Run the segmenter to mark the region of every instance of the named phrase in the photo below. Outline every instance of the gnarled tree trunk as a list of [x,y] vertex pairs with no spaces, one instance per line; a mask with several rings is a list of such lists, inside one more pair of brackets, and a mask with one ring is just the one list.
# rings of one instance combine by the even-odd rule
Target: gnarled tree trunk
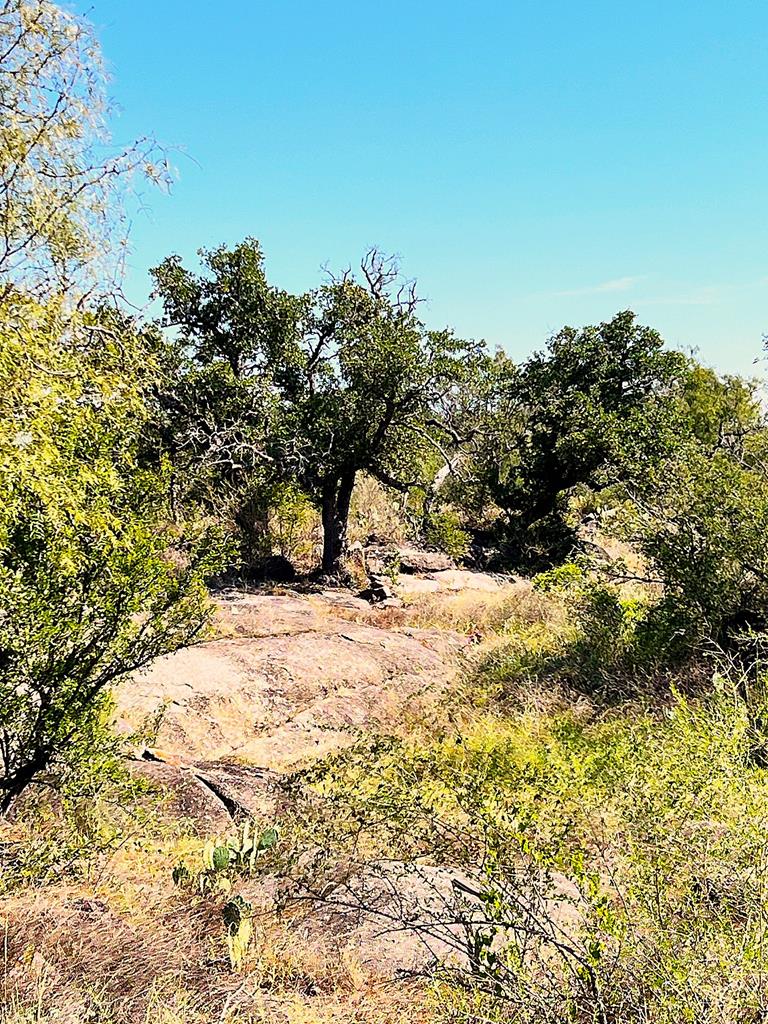
[[322,567],[324,574],[337,575],[342,571],[344,558],[347,551],[347,532],[351,498],[354,485],[356,472],[352,469],[345,470],[339,479],[327,481],[322,490],[322,509],[323,543]]

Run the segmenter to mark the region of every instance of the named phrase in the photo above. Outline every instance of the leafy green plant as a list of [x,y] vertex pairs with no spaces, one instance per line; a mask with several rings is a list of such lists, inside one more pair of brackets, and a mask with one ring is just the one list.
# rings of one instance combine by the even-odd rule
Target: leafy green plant
[[15,799],[44,774],[66,770],[67,761],[95,745],[108,704],[110,687],[159,656],[191,643],[205,633],[210,608],[204,579],[220,565],[221,549],[215,532],[172,529],[167,517],[167,475],[143,471],[138,463],[138,438],[146,412],[146,394],[153,381],[152,336],[138,332],[117,313],[69,314],[57,301],[42,305],[13,292],[0,303],[0,647],[0,811],[7,811]]
[[316,511],[309,499],[295,484],[285,483],[276,487],[270,503],[268,522],[269,537],[273,548],[281,555],[291,561],[307,561],[312,554],[312,532],[317,523]]
[[462,520],[460,514],[453,509],[443,508],[444,509],[430,511],[425,526],[425,539],[428,545],[433,546],[444,552],[454,559],[458,560],[464,557],[469,549],[470,535],[462,526]]
[[115,709],[107,703],[103,720],[96,724],[90,741],[86,748],[72,747],[56,775],[45,780],[48,784],[27,791],[7,827],[8,842],[0,843],[0,893],[53,884],[63,879],[86,879],[103,868],[106,859],[123,845],[151,840],[162,833],[155,797],[146,781],[133,775],[128,769],[122,744],[109,728]]
[[532,581],[534,591],[548,595],[553,607],[560,610],[548,623],[519,624],[503,632],[501,640],[477,660],[473,673],[474,686],[503,700],[509,696],[524,699],[526,686],[557,683],[580,692],[611,699],[627,696],[644,687],[653,674],[666,667],[664,647],[655,643],[649,624],[656,612],[656,597],[639,591],[627,594],[614,582],[578,563],[568,562],[536,575]]
[[487,373],[486,396],[477,415],[477,429],[467,486],[458,489],[456,498],[464,494],[468,509],[496,506],[497,519],[488,539],[496,543],[496,562],[536,571],[566,559],[579,541],[573,511],[602,506],[604,499],[621,504],[625,485],[642,487],[649,475],[691,444],[708,452],[733,450],[760,425],[762,416],[755,381],[717,374],[682,353],[666,349],[657,331],[638,324],[632,311],[622,311],[605,323],[578,329],[565,327],[550,338],[546,348],[518,365],[499,355]]
[[3,98],[4,130],[0,139],[0,235],[0,274],[5,288],[10,281],[36,295],[72,290],[73,282],[106,291],[121,260],[125,224],[119,202],[125,179],[136,173],[155,183],[169,185],[171,176],[164,153],[147,137],[120,152],[109,146],[108,120],[109,105],[101,50],[90,23],[63,5],[43,0],[5,0],[0,9],[0,92]]
[[607,322],[577,330],[567,326],[551,337],[546,348],[518,366],[503,358],[496,363],[488,413],[476,455],[478,476],[486,482],[490,495],[503,513],[506,557],[537,567],[566,557],[576,538],[566,516],[568,495],[577,485],[600,486],[632,476],[668,455],[677,446],[681,427],[679,393],[689,365],[681,353],[665,350],[658,332],[638,324],[632,311],[623,311]]
[[574,562],[566,562],[560,565],[544,571],[534,576],[532,580],[533,588],[544,593],[566,593],[584,585],[586,581],[586,573],[582,566]]
[[[763,926],[768,842],[768,789],[764,771],[752,763],[753,724],[739,693],[740,681],[720,674],[707,698],[695,702],[678,695],[665,714],[643,711],[587,715],[571,710],[474,721],[460,737],[447,736],[425,747],[423,742],[382,741],[338,754],[311,773],[312,784],[330,807],[319,841],[349,855],[405,860],[431,896],[405,908],[402,926],[413,928],[427,944],[438,939],[461,957],[443,970],[443,996],[456,1020],[544,1024],[564,1020],[581,1024],[669,1024],[760,1019],[768,955]],[[435,883],[424,864],[435,860],[456,866],[455,881],[435,906]]]
[[636,492],[635,505],[625,510],[624,533],[639,549],[648,563],[648,576],[662,585],[664,590],[648,623],[658,645],[664,645],[670,658],[683,654],[705,640],[728,646],[740,633],[764,630],[768,624],[768,480],[765,457],[768,446],[767,434],[752,432],[737,452],[722,449],[712,453],[698,446],[688,448],[666,465]]

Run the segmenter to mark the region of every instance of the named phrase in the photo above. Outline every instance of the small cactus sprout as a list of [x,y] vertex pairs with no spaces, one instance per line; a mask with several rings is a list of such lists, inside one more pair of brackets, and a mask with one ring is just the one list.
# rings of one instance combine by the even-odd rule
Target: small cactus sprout
[[227,943],[232,970],[238,970],[241,966],[253,936],[253,929],[252,925],[253,909],[252,904],[237,894],[223,907],[223,918],[227,931]]
[[213,871],[213,854],[216,847],[216,840],[208,840],[203,848],[202,857],[203,865],[205,870],[209,871]]
[[173,867],[172,877],[173,883],[178,886],[182,887],[190,883],[192,875],[188,867],[184,863],[180,863]]
[[212,866],[214,871],[219,872],[225,871],[229,866],[231,858],[228,846],[224,845],[220,845],[215,847],[212,858]]
[[257,847],[258,852],[265,852],[275,847],[278,841],[279,836],[278,831],[275,827],[270,827],[264,831],[259,839]]

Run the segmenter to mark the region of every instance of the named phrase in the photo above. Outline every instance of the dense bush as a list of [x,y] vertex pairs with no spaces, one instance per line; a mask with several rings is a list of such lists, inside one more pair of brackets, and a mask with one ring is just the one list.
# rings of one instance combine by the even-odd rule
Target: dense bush
[[657,332],[637,324],[633,313],[624,311],[603,325],[576,330],[565,327],[551,338],[546,351],[537,353],[518,367],[501,358],[493,365],[489,404],[476,453],[477,473],[504,517],[506,556],[518,562],[542,566],[566,555],[575,538],[564,517],[568,494],[577,485],[601,486],[640,471],[673,449],[677,431],[678,392],[688,364],[682,355],[665,349]]
[[449,488],[450,500],[465,512],[468,522],[477,524],[495,549],[495,562],[501,567],[538,571],[570,556],[578,541],[578,523],[573,514],[573,497],[592,493],[599,505],[604,492],[610,501],[622,501],[622,488],[642,484],[680,451],[688,449],[733,451],[760,426],[761,414],[755,382],[732,376],[721,376],[680,353],[665,348],[658,333],[637,323],[633,313],[626,311],[605,323],[576,330],[567,326],[551,337],[545,350],[516,365],[501,354],[485,363],[482,379],[476,382],[472,401],[464,399],[465,413],[475,428],[471,448]]
[[107,313],[84,317],[64,316],[58,304],[40,305],[14,294],[0,307],[0,723],[0,806],[4,811],[29,784],[86,752],[97,740],[110,687],[127,674],[198,637],[206,624],[208,603],[204,579],[217,563],[216,549],[201,535],[200,542],[165,528],[166,488],[163,476],[142,472],[137,463],[137,446],[143,418],[143,394],[151,374],[151,355],[142,336],[131,332],[120,318]]
[[448,507],[428,513],[424,527],[424,538],[427,544],[444,552],[454,559],[460,559],[466,555],[469,549],[470,535],[467,530],[463,529],[461,515],[455,510]]
[[764,457],[768,440],[764,434],[754,434],[738,456],[724,450],[709,452],[699,447],[686,449],[672,463],[667,463],[637,495],[635,503],[628,508],[627,535],[646,558],[650,576],[658,579],[665,591],[657,607],[657,616],[678,623],[669,643],[691,645],[706,639],[728,645],[738,634],[763,630],[768,621],[768,476]]

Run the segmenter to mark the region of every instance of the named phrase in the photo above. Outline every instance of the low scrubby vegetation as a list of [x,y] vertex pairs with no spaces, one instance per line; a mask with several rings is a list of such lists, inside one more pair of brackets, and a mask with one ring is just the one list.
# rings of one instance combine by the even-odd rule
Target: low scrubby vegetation
[[448,863],[462,868],[438,906],[409,912],[428,944],[452,949],[456,959],[437,973],[450,1018],[471,1021],[758,1021],[765,1005],[764,911],[767,792],[760,753],[765,741],[741,697],[739,681],[715,673],[710,695],[695,700],[673,692],[663,710],[643,702],[608,712],[592,701],[540,694],[514,713],[470,710],[440,736],[364,744],[311,769],[310,778],[328,805],[320,842],[361,862],[395,859],[430,877],[425,865]]
[[[116,781],[101,780],[100,787],[60,809],[27,809],[8,830],[16,839],[14,870],[7,873],[6,913],[50,971],[49,988],[15,995],[53,1008],[66,999],[116,1020],[212,1019],[266,1019],[252,1001],[254,990],[266,985],[287,1020],[398,1020],[403,1002],[367,986],[365,971],[350,958],[330,959],[306,924],[323,908],[366,906],[382,932],[412,929],[442,961],[408,989],[420,1019],[436,1021],[758,1021],[765,1001],[764,892],[768,813],[761,683],[720,658],[680,673],[663,689],[637,690],[607,704],[600,691],[586,693],[559,667],[563,652],[579,638],[580,625],[558,597],[531,592],[489,601],[486,619],[475,597],[466,622],[485,635],[470,651],[450,703],[395,735],[362,737],[352,746],[311,765],[286,781],[291,808],[274,817],[202,837],[166,820],[148,792],[121,790],[132,809],[128,821],[115,809]],[[132,981],[136,969],[99,937],[100,915],[85,929],[93,963],[38,929],[38,906],[56,907],[64,900],[98,899],[150,943],[132,951],[142,965],[142,986]],[[374,900],[369,879],[371,870],[392,886],[392,900]],[[99,988],[103,955],[118,979]],[[420,622],[435,621],[435,605],[427,602],[419,610]],[[447,625],[455,627],[458,596],[448,600]],[[447,884],[435,889],[435,868],[448,867]],[[541,645],[558,646],[556,676],[550,654]],[[11,942],[6,951],[9,966],[21,951]],[[62,813],[71,832],[60,833]]]

